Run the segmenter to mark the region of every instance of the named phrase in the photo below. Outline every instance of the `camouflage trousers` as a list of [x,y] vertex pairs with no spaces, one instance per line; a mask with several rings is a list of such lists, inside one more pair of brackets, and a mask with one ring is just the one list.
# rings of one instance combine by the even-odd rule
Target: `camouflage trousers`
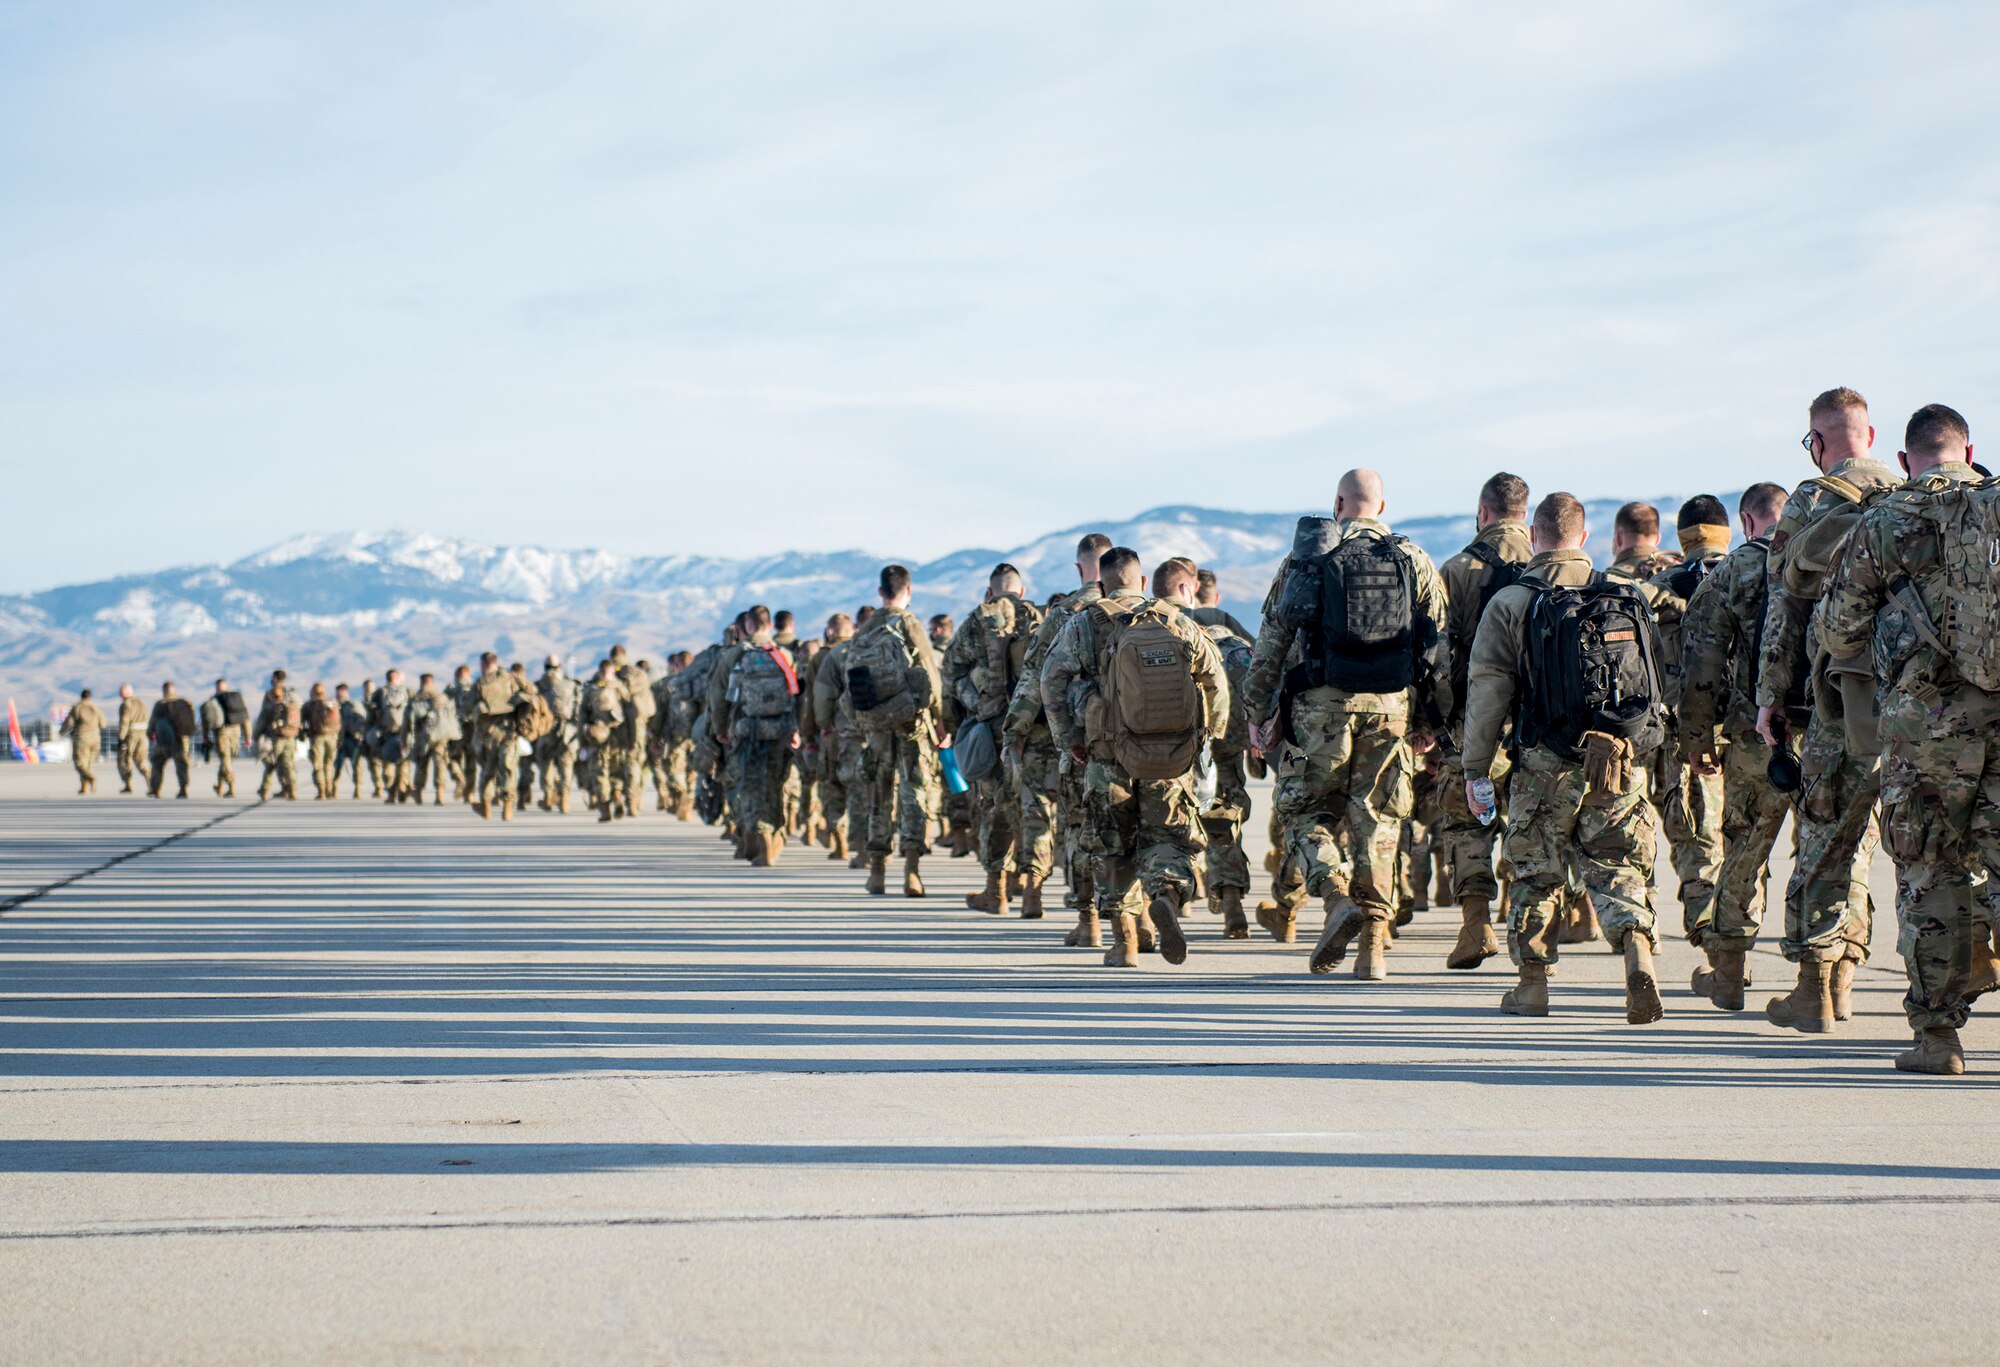
[[[1271,849],[1266,861],[1273,877],[1273,901],[1280,909],[1294,912],[1307,901],[1306,880],[1298,861],[1287,847],[1284,824],[1275,810],[1267,819],[1267,834]],[[1344,889],[1347,883],[1350,864],[1344,861],[1334,880]]]
[[1685,928],[1690,943],[1707,950],[1748,950],[1753,948],[1761,927],[1769,875],[1769,861],[1785,817],[1792,807],[1791,796],[1772,787],[1766,775],[1772,748],[1752,731],[1725,740],[1721,753],[1721,827],[1723,855],[1706,915],[1686,914]]
[[80,781],[80,791],[87,791],[94,782],[94,769],[100,755],[101,747],[100,732],[91,732],[86,735],[79,734],[72,741],[72,761]]
[[1988,889],[2000,874],[2000,697],[1963,685],[1929,702],[1902,692],[1885,699],[1881,720],[1882,839],[1896,863],[1898,943],[1909,984],[1903,1005],[1911,1028],[1962,1027],[1970,1017],[1970,999],[1966,993],[1975,938],[1990,934],[1991,906],[1974,890],[1975,876],[1983,873]]
[[175,772],[179,792],[186,793],[189,783],[190,755],[190,741],[186,738],[177,738],[167,746],[156,744],[152,745],[149,791],[155,794],[161,793],[167,767],[171,764]]
[[554,807],[570,795],[575,786],[576,745],[572,739],[563,735],[559,729],[536,740],[532,760],[534,772],[540,784],[542,798]]
[[731,745],[733,785],[729,796],[731,811],[740,830],[764,836],[786,835],[785,786],[792,763],[792,753],[787,740],[743,739]]
[[1610,949],[1621,952],[1628,935],[1641,934],[1657,948],[1652,886],[1658,836],[1654,811],[1648,799],[1650,764],[1635,763],[1631,791],[1616,795],[1592,792],[1581,767],[1539,747],[1522,753],[1511,777],[1504,854],[1511,871],[1508,942],[1515,963],[1555,963],[1559,952],[1557,937],[1568,890],[1577,877],[1590,895]]
[[1163,894],[1175,895],[1184,906],[1196,891],[1196,863],[1205,846],[1192,775],[1173,780],[1132,780],[1120,767],[1107,761],[1092,760],[1084,767],[1083,784],[1086,824],[1079,851],[1089,857],[1097,911],[1108,916],[1123,910],[1136,887],[1148,900]]
[[972,784],[968,792],[975,815],[976,847],[981,868],[988,874],[1003,875],[1015,871],[1018,806],[1008,771],[1003,766],[987,777]]
[[235,760],[242,743],[242,729],[240,725],[225,724],[215,732],[214,740],[217,768],[215,790],[218,795],[234,796],[235,784]]
[[939,819],[944,830],[949,833],[961,831],[974,831],[976,836],[977,823],[975,819],[974,794],[970,786],[965,793],[953,793],[940,782],[939,789]]
[[431,788],[436,802],[442,804],[450,762],[449,757],[452,741],[431,741],[426,743],[413,743],[414,791],[419,800],[427,787]]
[[822,808],[829,826],[845,822],[849,847],[852,852],[863,852],[867,847],[869,786],[866,749],[860,738],[836,734],[831,742],[834,747],[832,762],[828,764],[822,752]]
[[148,762],[148,742],[143,730],[119,736],[116,752],[117,769],[124,789],[129,791],[136,780],[142,785],[147,784]]
[[287,797],[295,797],[297,780],[295,740],[279,737],[267,737],[259,742],[259,756],[264,767],[259,789],[259,799],[268,798],[275,778],[281,794]]
[[360,795],[360,784],[363,761],[363,744],[359,736],[352,733],[344,733],[336,752],[334,777],[337,786],[344,772],[351,771],[354,787],[354,795],[358,799]]
[[1671,864],[1677,876],[1684,929],[1691,934],[1694,926],[1711,920],[1724,849],[1723,833],[1724,786],[1721,774],[1703,775],[1665,756],[1668,748],[1663,745],[1656,755],[1650,783],[1656,813],[1669,846]]
[[1251,814],[1252,805],[1247,785],[1246,756],[1242,751],[1218,751],[1213,756],[1217,781],[1215,800],[1200,816],[1206,843],[1205,886],[1211,906],[1216,904],[1223,889],[1235,889],[1240,895],[1250,888],[1249,866],[1242,839],[1243,826]]
[[1016,867],[1038,885],[1053,873],[1057,798],[1062,780],[1059,757],[1052,743],[1044,739],[1031,739],[1013,758],[1012,788],[1016,801]]
[[929,853],[929,831],[940,804],[940,778],[935,740],[927,733],[874,732],[867,739],[869,802],[868,852],[885,856],[899,847],[905,857]]
[[[1331,908],[1344,916],[1351,907],[1372,920],[1393,920],[1397,904],[1396,873],[1403,824],[1413,809],[1413,762],[1405,717],[1339,710],[1307,694],[1295,701],[1291,712],[1295,743],[1286,744],[1276,766],[1274,805],[1288,854],[1297,861],[1310,895],[1334,900]],[[1351,868],[1342,888],[1339,872]]]
[[475,784],[478,768],[476,753],[476,741],[469,735],[450,743],[448,754],[449,773],[456,788],[463,793],[469,793]]
[[308,754],[311,773],[316,793],[321,798],[331,798],[335,793],[334,768],[337,756],[339,738],[337,734],[318,734],[310,737]]
[[515,797],[518,784],[519,758],[516,735],[511,724],[504,721],[498,725],[481,723],[478,735],[479,775],[476,797],[490,807]]
[[[1434,846],[1441,849],[1450,872],[1453,895],[1459,904],[1470,898],[1483,900],[1491,907],[1499,898],[1499,885],[1495,873],[1495,857],[1503,824],[1497,818],[1491,825],[1482,825],[1467,806],[1465,790],[1466,773],[1455,755],[1444,763],[1440,786],[1440,813],[1432,834]],[[1505,751],[1496,755],[1491,775],[1495,788],[1499,816],[1505,817],[1509,810],[1510,775],[1514,766]]]
[[[1416,763],[1413,769],[1413,810],[1403,824],[1398,857],[1398,900],[1401,907],[1429,905],[1433,857],[1440,855],[1444,847],[1439,838],[1442,813],[1442,785],[1449,774],[1435,751]],[[1438,882],[1440,900],[1446,896],[1445,883],[1441,878]]]
[[1879,839],[1875,808],[1880,786],[1879,765],[1875,758],[1851,756],[1846,750],[1844,726],[1837,722],[1824,726],[1816,712],[1799,747],[1804,777],[1797,814],[1797,857],[1786,891],[1785,932],[1780,947],[1786,959],[1835,961],[1850,955],[1865,961],[1872,930],[1872,905],[1868,891],[1868,871]]
[[693,745],[691,738],[664,742],[653,764],[655,782],[662,808],[672,811],[691,799],[693,791],[692,755]]

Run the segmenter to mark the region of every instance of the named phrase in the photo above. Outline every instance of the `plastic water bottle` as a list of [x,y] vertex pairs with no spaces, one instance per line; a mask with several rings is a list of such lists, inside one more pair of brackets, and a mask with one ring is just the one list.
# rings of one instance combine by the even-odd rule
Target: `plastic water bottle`
[[944,779],[949,792],[956,795],[968,792],[969,784],[962,774],[952,748],[947,746],[940,751],[940,755]]
[[1471,785],[1471,795],[1473,799],[1473,813],[1482,825],[1490,825],[1496,819],[1497,807],[1495,787],[1490,777],[1481,777],[1474,780]]

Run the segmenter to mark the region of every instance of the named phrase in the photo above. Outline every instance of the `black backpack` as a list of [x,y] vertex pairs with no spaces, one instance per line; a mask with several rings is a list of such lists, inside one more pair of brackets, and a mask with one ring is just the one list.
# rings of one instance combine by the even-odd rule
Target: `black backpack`
[[249,720],[247,706],[240,692],[230,690],[215,695],[223,711],[223,721],[225,725],[246,725]]
[[1665,741],[1662,673],[1657,629],[1650,606],[1636,586],[1595,574],[1585,586],[1538,588],[1526,621],[1523,656],[1525,680],[1516,731],[1519,747],[1544,746],[1568,761],[1581,761],[1583,733],[1597,731],[1626,739],[1642,755]]
[[1361,533],[1346,536],[1326,553],[1292,566],[1277,612],[1284,624],[1309,632],[1309,653],[1317,655],[1321,681],[1348,693],[1394,693],[1409,688],[1416,681],[1417,657],[1430,643],[1419,636],[1435,636],[1435,625],[1418,619],[1415,570],[1398,537]]

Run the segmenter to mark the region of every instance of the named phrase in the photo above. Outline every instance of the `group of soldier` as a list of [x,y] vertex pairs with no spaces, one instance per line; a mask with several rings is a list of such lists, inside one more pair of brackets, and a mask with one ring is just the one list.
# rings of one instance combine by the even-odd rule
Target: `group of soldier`
[[[1817,472],[1794,490],[1756,483],[1731,513],[1711,495],[1681,505],[1670,550],[1651,504],[1619,509],[1606,570],[1593,567],[1583,504],[1499,473],[1480,489],[1475,539],[1440,567],[1389,527],[1382,477],[1358,468],[1340,478],[1333,518],[1303,518],[1253,634],[1221,607],[1214,574],[1178,556],[1152,567],[1099,533],[1078,542],[1076,589],[1033,602],[1018,568],[1000,563],[964,622],[914,615],[909,571],[885,566],[875,601],[801,639],[789,613],[748,608],[704,651],[671,655],[659,676],[617,647],[581,682],[550,658],[539,681],[489,655],[442,686],[431,676],[298,699],[278,672],[254,717],[223,681],[198,712],[168,689],[150,712],[122,690],[117,755],[128,792],[150,743],[150,792],[175,764],[184,796],[191,739],[227,755],[248,741],[264,759],[263,795],[294,796],[294,737],[307,736],[318,796],[331,799],[347,769],[396,803],[446,790],[503,821],[530,802],[562,812],[579,784],[602,822],[638,814],[649,774],[665,812],[718,825],[737,858],[767,868],[798,838],[865,874],[867,890],[924,896],[922,861],[941,847],[983,867],[972,909],[1039,920],[1059,870],[1067,945],[1099,948],[1108,967],[1187,959],[1187,912],[1203,901],[1231,940],[1262,931],[1289,944],[1308,900],[1322,911],[1307,967],[1382,980],[1397,932],[1432,899],[1461,913],[1447,968],[1472,971],[1505,950],[1517,974],[1500,1011],[1546,1016],[1562,945],[1598,940],[1623,958],[1627,1022],[1659,1021],[1654,853],[1663,832],[1679,882],[1683,935],[1704,953],[1690,990],[1724,1012],[1744,1010],[1775,842],[1789,814],[1795,837],[1779,947],[1797,981],[1764,1005],[1772,1024],[1822,1034],[1850,1016],[1853,976],[1871,950],[1869,867],[1879,841],[1893,855],[1912,1047],[1895,1061],[1904,1071],[1959,1074],[1970,1001],[1997,985],[1993,906],[2000,896],[2000,487],[1976,467],[1964,418],[1936,404],[1910,418],[1896,469],[1875,456],[1866,402],[1838,388],[1813,400],[1803,445]],[[1272,776],[1270,895],[1248,912],[1250,779]],[[71,715],[86,791],[103,719],[86,695]],[[235,791],[226,757],[216,791]]]

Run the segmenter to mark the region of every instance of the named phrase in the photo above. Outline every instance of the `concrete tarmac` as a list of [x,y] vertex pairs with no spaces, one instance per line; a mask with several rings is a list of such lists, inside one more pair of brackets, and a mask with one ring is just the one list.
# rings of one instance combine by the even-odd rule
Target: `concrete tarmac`
[[1395,947],[1386,984],[1305,972],[1306,946],[1223,942],[1215,917],[1192,915],[1190,962],[1116,973],[1059,944],[1065,917],[1030,923],[967,911],[973,861],[928,860],[928,899],[866,897],[859,875],[797,846],[770,872],[734,864],[713,831],[654,813],[606,826],[583,814],[482,822],[462,806],[242,802],[74,796],[70,770],[0,765],[0,901],[87,872],[0,914],[0,1362],[1521,1362],[1987,1363],[2000,1207],[2000,1029],[1975,1018],[1964,1079],[1909,1078],[1889,1066],[1906,1041],[1886,861],[1877,869],[1876,961],[1861,974],[1855,1021],[1820,1039],[1770,1028],[1758,1008],[1792,976],[1775,951],[1755,955],[1751,1011],[1729,1016],[1692,997],[1670,873],[1662,881],[1664,1022],[1625,1026],[1619,962],[1595,946],[1564,955],[1548,1020],[1502,1018],[1505,959],[1466,974],[1442,969],[1456,911],[1423,912]]

